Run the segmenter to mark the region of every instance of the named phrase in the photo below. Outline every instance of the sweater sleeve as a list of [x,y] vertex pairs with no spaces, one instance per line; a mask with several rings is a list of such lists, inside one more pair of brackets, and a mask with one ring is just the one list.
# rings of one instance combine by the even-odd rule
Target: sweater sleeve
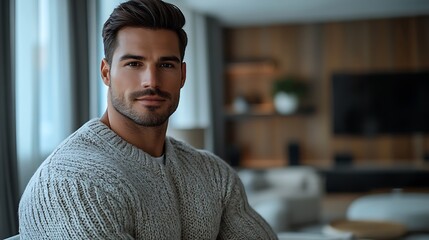
[[78,179],[72,178],[59,178],[44,179],[36,178],[31,180],[31,184],[27,188],[22,196],[19,208],[20,235],[22,239],[132,239],[132,217],[116,197],[109,194],[103,188],[87,182],[83,182]]
[[224,209],[221,221],[220,231],[218,239],[277,239],[277,236],[268,224],[248,203],[244,188],[237,174],[231,174],[226,195]]

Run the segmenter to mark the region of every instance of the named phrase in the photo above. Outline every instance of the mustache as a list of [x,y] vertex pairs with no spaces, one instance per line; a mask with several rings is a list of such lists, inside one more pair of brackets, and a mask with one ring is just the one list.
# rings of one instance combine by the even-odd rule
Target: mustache
[[134,92],[130,94],[130,97],[133,99],[145,96],[148,96],[157,95],[163,98],[170,99],[171,101],[171,94],[170,94],[167,92],[161,90],[157,88],[151,88],[143,90]]

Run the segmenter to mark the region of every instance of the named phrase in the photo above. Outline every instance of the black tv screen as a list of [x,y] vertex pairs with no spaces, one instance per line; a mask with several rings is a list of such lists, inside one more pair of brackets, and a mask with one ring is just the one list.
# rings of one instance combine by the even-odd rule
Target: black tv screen
[[425,133],[429,132],[429,71],[425,72],[376,73],[362,74],[338,73],[332,75],[332,112],[333,128],[334,134],[357,135],[399,134]]

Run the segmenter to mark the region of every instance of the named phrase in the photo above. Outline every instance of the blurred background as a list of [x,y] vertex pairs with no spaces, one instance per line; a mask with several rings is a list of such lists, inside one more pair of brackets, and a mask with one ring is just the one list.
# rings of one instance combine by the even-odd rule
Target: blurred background
[[[187,82],[182,92],[180,105],[170,122],[168,134],[215,153],[237,169],[266,169],[305,166],[315,169],[324,179],[323,190],[328,193],[365,191],[390,188],[429,188],[429,98],[429,2],[424,0],[323,0],[287,0],[281,1],[229,0],[168,0],[181,8],[187,18],[186,29],[189,40],[185,58],[188,67]],[[17,203],[29,179],[40,164],[61,141],[89,119],[101,116],[106,106],[106,89],[101,80],[99,70],[103,52],[101,34],[102,24],[120,0],[2,0],[0,4],[0,191],[0,239],[17,233]]]

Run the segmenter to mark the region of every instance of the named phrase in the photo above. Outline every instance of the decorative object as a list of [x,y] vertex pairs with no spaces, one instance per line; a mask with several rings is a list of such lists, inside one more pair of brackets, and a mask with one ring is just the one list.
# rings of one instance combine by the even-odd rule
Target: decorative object
[[289,76],[284,76],[277,79],[273,82],[273,86],[272,90],[274,99],[274,106],[277,112],[281,114],[290,114],[294,112],[298,109],[301,99],[305,94],[307,90],[307,87],[305,83],[294,78]]
[[296,111],[298,107],[298,100],[297,96],[289,93],[282,92],[278,92],[274,97],[274,105],[277,112],[283,114],[288,114],[292,113]]
[[240,113],[244,113],[248,111],[249,109],[249,105],[245,97],[240,95],[234,99],[233,106],[235,112]]

